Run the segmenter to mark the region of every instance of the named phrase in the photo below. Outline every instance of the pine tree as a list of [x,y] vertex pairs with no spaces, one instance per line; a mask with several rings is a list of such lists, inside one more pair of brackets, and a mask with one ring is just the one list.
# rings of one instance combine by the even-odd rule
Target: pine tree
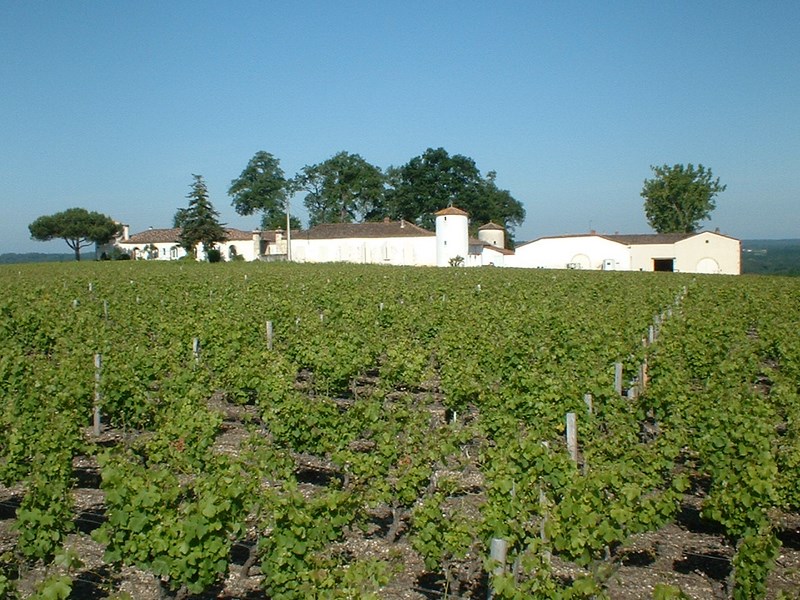
[[227,237],[224,224],[220,224],[218,220],[219,214],[214,208],[209,199],[208,189],[202,175],[193,175],[194,181],[191,185],[191,191],[187,196],[190,205],[186,208],[178,210],[174,218],[174,225],[181,228],[180,244],[189,254],[196,255],[198,245],[202,243],[207,254],[217,243],[225,241]]

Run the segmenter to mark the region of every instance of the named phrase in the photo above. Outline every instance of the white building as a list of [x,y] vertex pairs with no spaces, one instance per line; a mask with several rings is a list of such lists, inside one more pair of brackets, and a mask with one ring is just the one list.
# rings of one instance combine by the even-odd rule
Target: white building
[[433,266],[437,264],[436,234],[404,220],[392,221],[386,219],[380,222],[320,224],[307,230],[293,231],[291,242],[291,258],[293,262],[348,262],[352,263],[424,266]]
[[[739,240],[714,232],[674,234],[614,235],[597,234],[545,237],[521,245],[514,251],[505,248],[505,229],[491,222],[478,229],[478,239],[469,237],[469,219],[466,211],[450,206],[435,213],[436,232],[431,232],[405,220],[358,223],[321,224],[310,229],[292,232],[290,249],[282,231],[245,231],[227,228],[228,240],[218,245],[224,260],[288,260],[307,263],[335,262],[419,266],[486,266],[536,268],[739,274],[741,269]],[[151,229],[131,236],[126,225],[123,234],[115,245],[135,258],[154,260],[176,260],[187,253],[179,246],[179,229]],[[206,259],[205,252],[200,247],[199,259]]]
[[[175,260],[185,257],[187,253],[180,245],[180,228],[158,229],[152,228],[130,236],[128,225],[124,225],[121,237],[115,241],[114,246],[127,253],[134,259],[155,260]],[[281,230],[262,232],[257,230],[250,232],[229,228],[226,230],[227,240],[216,245],[224,260],[234,260],[238,257],[249,262],[267,256],[279,255],[286,256],[286,243]],[[201,246],[198,250],[198,259],[202,260],[206,258],[205,250]],[[104,252],[108,249],[99,249]]]
[[506,266],[525,268],[539,268],[641,271],[667,271],[696,273],[741,274],[740,241],[716,232],[683,233],[677,234],[605,235],[593,233],[583,235],[544,237],[517,247],[514,256],[506,260]]

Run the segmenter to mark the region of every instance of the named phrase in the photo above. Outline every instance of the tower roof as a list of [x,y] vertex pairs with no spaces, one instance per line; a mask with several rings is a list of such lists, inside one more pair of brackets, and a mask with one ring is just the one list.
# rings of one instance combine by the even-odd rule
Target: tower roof
[[477,231],[497,230],[504,231],[506,230],[501,226],[491,221],[490,222],[480,227]]
[[435,213],[435,216],[451,216],[449,215],[458,216],[468,216],[468,213],[464,211],[453,206],[449,206],[443,209],[442,209]]

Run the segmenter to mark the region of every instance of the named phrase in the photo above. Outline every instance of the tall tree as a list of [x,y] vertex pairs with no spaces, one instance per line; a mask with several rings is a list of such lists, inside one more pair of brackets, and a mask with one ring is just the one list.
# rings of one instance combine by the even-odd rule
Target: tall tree
[[306,191],[304,203],[309,213],[309,224],[363,221],[375,220],[384,216],[384,176],[380,168],[369,163],[358,154],[350,154],[343,151],[321,163],[304,167],[294,180],[297,191]]
[[650,167],[656,177],[645,180],[641,194],[645,201],[644,205],[646,216],[651,227],[659,233],[688,233],[696,231],[701,221],[710,218],[711,211],[716,207],[715,196],[726,189],[726,185],[721,185],[719,178],[714,179],[711,171],[700,164],[695,168],[691,163],[686,166],[681,164]]
[[493,221],[509,229],[521,224],[525,216],[524,207],[506,190],[499,189],[496,184],[496,174],[493,170],[487,174],[486,178],[482,177],[473,159],[462,155],[450,155],[443,148],[433,149],[429,148],[420,156],[411,159],[406,165],[388,170],[388,177],[391,188],[387,195],[390,213],[395,218],[405,218],[431,230],[435,224],[435,212],[452,204],[468,212],[472,220],[472,227],[476,229],[483,224]]
[[402,218],[416,223],[425,228],[432,229],[435,223],[435,212],[452,204],[469,212],[469,207],[475,204],[480,192],[481,182],[479,170],[472,159],[461,155],[450,156],[443,148],[434,149],[428,148],[422,155],[411,159],[408,163],[392,171],[393,188],[389,194],[390,213],[393,218]]
[[39,217],[29,225],[29,230],[33,239],[41,241],[47,241],[58,238],[63,239],[74,252],[76,261],[80,261],[80,249],[95,244],[105,244],[121,232],[122,226],[103,214],[95,212],[90,212],[82,208],[72,208],[52,215]]
[[[263,151],[259,151],[253,157],[237,179],[232,180],[228,193],[232,198],[232,204],[239,215],[251,215],[258,211],[262,213],[261,228],[266,229],[275,229],[285,225],[288,198],[292,192],[290,181],[286,179],[279,160],[270,153]],[[293,227],[299,224],[299,220],[293,219]]]
[[219,223],[219,214],[214,208],[210,201],[207,187],[202,175],[193,175],[194,180],[191,186],[191,191],[187,196],[189,203],[188,208],[178,209],[174,217],[174,226],[182,228],[179,238],[181,246],[190,254],[195,255],[198,244],[202,243],[206,252],[213,249],[217,243],[225,241],[227,237],[224,225]]
[[524,206],[512,196],[510,192],[499,188],[496,184],[496,171],[489,171],[483,181],[479,203],[471,207],[470,215],[476,228],[489,222],[493,222],[504,227],[509,234],[505,237],[509,245],[512,241],[511,231],[517,226],[521,225],[525,218],[526,214]]

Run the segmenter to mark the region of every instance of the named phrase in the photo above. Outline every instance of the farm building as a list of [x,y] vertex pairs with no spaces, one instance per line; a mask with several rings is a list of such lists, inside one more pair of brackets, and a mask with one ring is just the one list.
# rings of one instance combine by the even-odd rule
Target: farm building
[[[469,237],[469,220],[467,212],[451,206],[436,212],[435,233],[404,220],[375,222],[322,224],[292,233],[290,242],[282,230],[249,232],[227,228],[228,240],[218,246],[225,260],[289,260],[308,263],[333,262],[419,266],[486,266],[536,268],[641,271],[667,271],[701,273],[740,274],[740,241],[716,232],[669,234],[619,235],[590,234],[544,237],[518,246],[515,251],[505,248],[505,229],[491,222],[479,228],[477,238]],[[178,240],[180,231],[176,229],[151,229],[131,236],[126,225],[123,234],[114,244],[138,259],[175,260],[186,255]],[[198,258],[206,258],[202,248]]]
[[[133,259],[156,260],[176,260],[186,256],[186,250],[179,245],[180,228],[160,229],[152,228],[130,236],[128,225],[124,225],[122,235],[113,243],[117,248],[131,255]],[[286,254],[286,242],[280,230],[263,232],[259,231],[248,232],[236,229],[227,228],[227,241],[217,245],[224,260],[232,260],[239,256],[248,262],[265,256]],[[199,248],[198,259],[205,259],[204,249]]]
[[740,251],[740,241],[716,232],[679,233],[675,234],[605,235],[594,233],[582,235],[544,237],[517,247],[512,260],[506,262],[507,266],[526,268],[561,268],[603,270],[646,271],[669,271],[694,273],[739,274],[741,270]]

